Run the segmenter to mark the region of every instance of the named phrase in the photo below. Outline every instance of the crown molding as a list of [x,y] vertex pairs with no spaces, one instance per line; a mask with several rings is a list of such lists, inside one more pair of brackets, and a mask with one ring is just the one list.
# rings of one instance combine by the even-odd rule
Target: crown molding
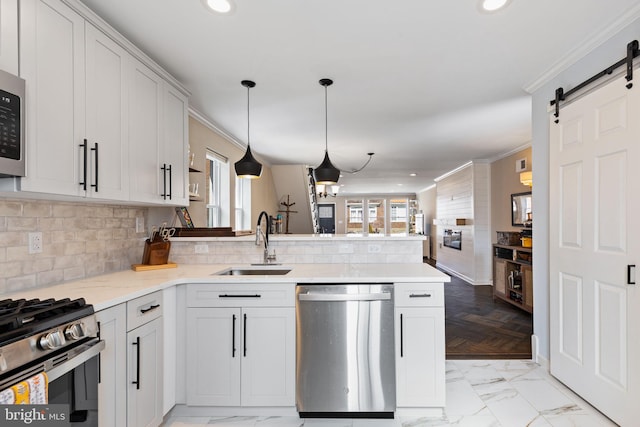
[[632,7],[620,17],[608,25],[604,27],[593,36],[591,38],[585,39],[582,43],[559,60],[537,78],[531,82],[523,86],[523,90],[530,94],[535,92],[558,75],[583,58],[607,41],[620,32],[620,28],[624,28],[640,17],[640,2]]

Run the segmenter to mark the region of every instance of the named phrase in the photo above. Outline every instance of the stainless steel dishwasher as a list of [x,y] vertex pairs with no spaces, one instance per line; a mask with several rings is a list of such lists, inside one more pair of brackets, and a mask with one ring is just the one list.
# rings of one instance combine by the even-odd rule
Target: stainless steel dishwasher
[[395,410],[394,304],[392,284],[297,284],[296,291],[297,350],[296,403],[300,417],[363,417],[392,418]]

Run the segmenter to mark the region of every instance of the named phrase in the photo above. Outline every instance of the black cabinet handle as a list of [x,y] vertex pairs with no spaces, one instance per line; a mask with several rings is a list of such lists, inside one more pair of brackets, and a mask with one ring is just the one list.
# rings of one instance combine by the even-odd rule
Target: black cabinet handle
[[217,297],[221,298],[261,298],[261,295],[259,294],[222,294]]
[[169,192],[168,197],[170,201],[172,198],[172,169],[171,165],[168,166],[169,180]]
[[243,320],[243,356],[246,357],[247,350],[246,345],[247,337],[246,339],[247,325],[247,316],[248,315],[244,314]]
[[236,346],[235,332],[236,320],[236,314],[232,315],[232,357],[235,358]]
[[412,298],[429,298],[433,295],[426,293],[424,294],[410,294],[409,297]]
[[79,185],[83,186],[83,190],[87,191],[87,161],[88,163],[87,156],[88,156],[87,149],[87,139],[84,139],[82,144],[78,144],[83,150],[83,178],[82,182],[79,182]]
[[400,357],[404,357],[404,353],[403,349],[404,345],[403,338],[403,315],[401,312],[400,317]]
[[136,342],[132,343],[132,345],[136,346],[136,381],[133,381],[132,384],[136,384],[136,389],[140,390],[140,337],[136,337]]
[[98,192],[98,175],[99,161],[98,142],[94,143],[94,148],[91,148],[91,151],[95,152],[95,171],[94,176],[95,180],[95,184],[91,184],[91,187],[95,188],[95,192]]
[[627,268],[627,284],[634,285],[636,284],[635,277],[635,269],[636,265],[634,264],[632,265],[628,265]]
[[163,192],[161,195],[165,201],[167,197],[167,187],[166,170],[167,172],[166,164],[162,164],[164,165],[160,168],[163,172]]
[[149,308],[145,309],[140,309],[140,311],[143,315],[144,314],[148,312],[156,309],[160,307],[160,304],[154,304],[156,305],[151,305]]

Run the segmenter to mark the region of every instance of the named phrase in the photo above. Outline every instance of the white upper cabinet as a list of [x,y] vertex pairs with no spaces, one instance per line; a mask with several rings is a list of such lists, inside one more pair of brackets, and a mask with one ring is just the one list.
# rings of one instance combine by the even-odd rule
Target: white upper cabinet
[[160,203],[164,200],[161,182],[163,178],[160,161],[160,143],[161,131],[160,127],[162,108],[162,79],[148,67],[137,60],[133,60],[129,80],[130,84],[129,99],[130,118],[129,123],[129,151],[131,160],[130,169],[131,199],[139,202]]
[[120,46],[92,25],[86,22],[86,114],[87,154],[88,158],[87,167],[87,186],[86,195],[93,197],[106,198],[112,200],[128,200],[129,196],[128,133],[127,135],[128,111],[126,73],[131,60],[129,54]]
[[[72,0],[35,0],[20,2],[20,74],[26,81],[26,106],[27,176],[19,180],[19,189],[24,191],[136,203],[188,205],[187,191],[188,101],[186,93],[179,84],[119,34],[105,24],[82,3]],[[4,21],[4,10],[10,10],[11,0],[0,0],[0,36],[11,29]],[[3,60],[4,41],[0,39],[0,68]]]
[[15,75],[19,74],[18,35],[18,0],[0,0],[0,69]]
[[20,2],[20,61],[21,77],[26,80],[26,171],[27,177],[21,180],[21,190],[66,195],[82,195],[81,148],[85,135],[84,23],[82,17],[57,0],[35,0]]
[[170,176],[171,180],[170,197],[167,201],[172,204],[185,206],[189,204],[188,195],[188,145],[184,143],[188,138],[188,100],[186,96],[165,82],[164,89],[164,106],[163,129],[162,162],[170,166]]

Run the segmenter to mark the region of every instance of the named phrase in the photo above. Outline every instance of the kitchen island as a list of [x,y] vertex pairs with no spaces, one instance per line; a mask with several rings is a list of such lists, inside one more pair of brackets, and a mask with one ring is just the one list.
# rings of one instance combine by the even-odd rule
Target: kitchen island
[[[122,425],[118,414],[126,413],[130,424],[156,425],[172,408],[174,416],[187,413],[206,416],[241,415],[295,415],[296,330],[295,291],[297,283],[392,283],[394,290],[394,331],[396,387],[396,415],[438,416],[445,406],[444,284],[450,280],[448,276],[425,264],[288,264],[265,266],[243,264],[180,265],[176,268],[139,272],[125,271],[5,296],[15,298],[84,298],[96,309],[106,347],[101,357],[100,415],[109,414],[103,425]],[[274,269],[286,274],[268,274],[264,270],[257,274],[227,275],[230,269]],[[132,382],[144,384],[139,390]]]

